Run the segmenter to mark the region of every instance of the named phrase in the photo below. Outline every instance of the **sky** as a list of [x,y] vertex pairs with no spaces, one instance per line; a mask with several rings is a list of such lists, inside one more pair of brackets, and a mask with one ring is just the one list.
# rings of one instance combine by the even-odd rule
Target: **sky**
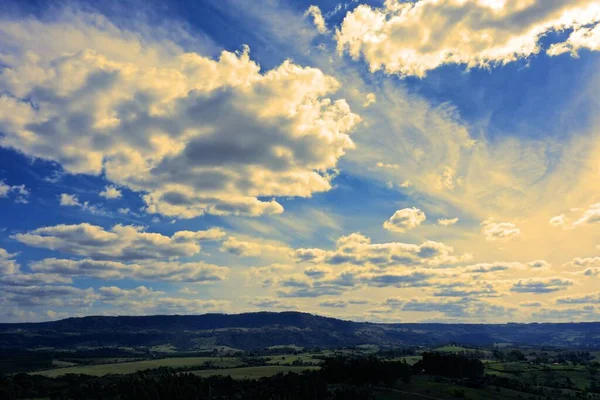
[[600,320],[600,190],[600,0],[360,0],[82,1],[4,0],[0,5],[0,322],[41,321],[89,315],[194,314],[293,310],[360,321],[497,323]]

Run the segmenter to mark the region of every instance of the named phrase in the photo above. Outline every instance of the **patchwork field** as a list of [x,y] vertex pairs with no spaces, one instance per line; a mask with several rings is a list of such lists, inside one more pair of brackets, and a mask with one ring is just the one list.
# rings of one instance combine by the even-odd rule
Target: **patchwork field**
[[232,368],[243,364],[243,362],[236,358],[206,357],[175,357],[159,359],[108,364],[78,366],[74,366],[43,371],[36,372],[34,373],[48,377],[53,377],[62,376],[68,374],[82,374],[94,376],[102,376],[110,374],[126,374],[163,367],[178,368],[184,368],[198,366],[204,366],[210,363],[215,367],[220,368]]
[[229,376],[234,379],[256,379],[264,377],[270,377],[280,373],[289,373],[291,372],[300,373],[307,370],[318,370],[320,367],[312,366],[274,366],[262,366],[246,367],[226,369],[192,371],[193,374],[201,377],[218,376]]

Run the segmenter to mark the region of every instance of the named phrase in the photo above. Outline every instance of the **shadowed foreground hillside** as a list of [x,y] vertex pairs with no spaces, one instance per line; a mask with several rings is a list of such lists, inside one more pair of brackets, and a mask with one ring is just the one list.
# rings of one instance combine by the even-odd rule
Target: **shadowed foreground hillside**
[[507,343],[536,346],[542,344],[546,346],[589,348],[600,348],[600,323],[518,324],[485,325],[481,324],[380,324],[346,321],[297,312],[285,312],[279,313],[260,312],[233,315],[211,314],[192,316],[126,316],[114,317],[94,316],[39,323],[0,324],[0,348],[8,349],[41,348],[107,347],[152,346],[170,343],[180,351],[189,351],[218,346],[225,346],[242,350],[250,350],[279,345],[338,347],[366,344],[391,345],[395,346],[418,345],[429,346],[443,343],[454,342],[469,345],[485,345]]

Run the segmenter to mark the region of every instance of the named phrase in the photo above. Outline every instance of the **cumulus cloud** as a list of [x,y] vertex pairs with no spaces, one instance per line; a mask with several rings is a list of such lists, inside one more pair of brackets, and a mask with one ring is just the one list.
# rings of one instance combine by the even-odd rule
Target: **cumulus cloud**
[[434,276],[434,274],[426,272],[411,272],[413,273],[401,274],[371,274],[361,277],[361,282],[369,286],[382,288],[387,287],[405,288],[412,287],[422,287],[432,285],[428,280]]
[[120,30],[100,15],[71,13],[51,21],[31,19],[1,21],[0,30],[5,45],[0,56],[4,68],[0,76],[0,114],[1,146],[18,150],[30,156],[58,162],[68,173],[103,174],[111,183],[143,193],[148,212],[189,219],[203,214],[234,215],[280,214],[284,208],[273,198],[281,196],[309,197],[314,193],[331,190],[332,171],[339,160],[354,144],[349,135],[360,119],[343,99],[333,100],[329,96],[338,89],[339,82],[315,68],[305,68],[288,61],[263,74],[258,64],[251,60],[247,49],[239,53],[223,52],[217,60],[184,50],[172,42]]
[[497,261],[492,263],[480,263],[463,267],[462,270],[463,272],[471,274],[488,274],[495,273],[518,270],[525,270],[525,265],[521,263],[517,262],[499,262]]
[[537,260],[533,261],[526,264],[533,269],[547,269],[551,267],[550,263],[544,260]]
[[446,64],[464,65],[469,68],[503,65],[541,53],[540,39],[548,33],[570,29],[574,30],[564,42],[555,44],[548,49],[548,54],[576,53],[580,49],[598,50],[600,46],[600,27],[596,25],[600,20],[600,7],[595,0],[580,0],[568,2],[555,2],[539,0],[523,1],[453,0],[422,0],[411,2],[396,0],[386,0],[382,7],[360,6],[346,15],[336,35],[339,53],[347,52],[354,59],[364,58],[373,72],[383,69],[386,73],[423,77],[431,70]]
[[436,297],[459,297],[461,298],[466,297],[470,298],[483,297],[496,297],[500,296],[498,292],[492,285],[488,284],[486,285],[478,285],[478,287],[458,288],[442,288],[436,291],[432,294]]
[[570,321],[597,321],[599,314],[598,309],[593,306],[585,305],[580,307],[574,308],[559,309],[553,308],[543,308],[533,313],[532,316],[536,321],[555,321],[559,320]]
[[596,25],[592,27],[579,27],[573,31],[565,42],[552,44],[547,53],[550,55],[554,56],[566,53],[570,53],[574,57],[578,57],[578,52],[583,49],[583,50],[600,51],[600,24],[596,23]]
[[454,264],[468,260],[472,257],[468,254],[455,256],[453,248],[442,243],[432,241],[428,241],[420,245],[408,244],[397,242],[382,243],[378,244],[371,243],[371,239],[359,233],[354,233],[347,236],[340,237],[337,241],[335,250],[325,250],[317,248],[304,248],[295,250],[291,255],[299,262],[310,262],[318,264],[322,263],[331,265],[348,264],[360,266],[374,266],[382,268],[397,266],[419,266],[436,267],[442,265]]
[[110,185],[112,186],[106,186],[104,190],[99,193],[100,196],[110,200],[111,199],[118,199],[122,197],[122,192],[114,186]]
[[70,286],[29,285],[31,286],[1,286],[0,290],[7,304],[11,304],[16,307],[56,306],[64,307],[65,306],[76,308],[89,307],[97,300],[97,296],[92,288],[86,289],[81,289]]
[[60,205],[67,207],[77,207],[83,210],[91,212],[93,214],[99,214],[103,212],[101,209],[94,205],[92,205],[87,201],[82,203],[77,195],[68,194],[66,193],[62,193],[59,198]]
[[0,274],[13,274],[19,272],[19,267],[18,263],[14,259],[18,254],[12,254],[0,247]]
[[494,219],[491,218],[482,222],[482,232],[486,240],[491,241],[506,240],[510,240],[519,236],[521,233],[520,229],[513,223],[504,222],[500,223],[495,222]]
[[573,228],[581,225],[594,224],[600,223],[600,203],[597,203],[590,206],[578,220],[573,223]]
[[376,103],[376,94],[374,93],[368,93],[365,97],[365,99],[363,103],[363,107],[368,107],[373,104]]
[[113,306],[112,311],[121,314],[123,309],[129,314],[197,314],[205,312],[221,312],[226,311],[229,307],[229,301],[192,299],[176,297],[171,297],[167,293],[143,286],[139,286],[132,289],[124,289],[114,286],[109,287],[100,287],[95,294],[99,302],[105,305]]
[[600,293],[594,293],[592,294],[586,294],[575,296],[567,296],[558,298],[555,300],[556,304],[600,304]]
[[93,277],[104,279],[122,279],[149,280],[171,282],[206,283],[220,282],[226,278],[229,272],[228,268],[201,262],[188,262],[184,263],[173,261],[146,261],[142,264],[117,262],[116,261],[85,259],[79,260],[49,258],[31,263],[30,268],[35,272],[55,274],[63,276]]
[[265,288],[272,286],[280,280],[284,274],[294,269],[291,266],[282,264],[273,264],[268,266],[262,267],[252,267],[246,274],[247,278],[247,283],[250,284],[260,283],[261,286]]
[[257,297],[250,301],[249,304],[262,309],[281,309],[292,310],[297,309],[297,307],[288,302],[272,297],[266,297]]
[[13,197],[15,202],[24,204],[28,203],[28,198],[30,194],[29,190],[28,190],[24,184],[20,185],[14,185],[12,186],[5,183],[4,181],[0,180],[0,198],[4,198]]
[[36,273],[14,273],[12,274],[8,274],[0,277],[0,286],[39,286],[43,285],[66,284],[72,283],[71,277],[58,274]]
[[437,221],[438,225],[445,226],[451,226],[456,224],[459,220],[459,218],[454,218],[452,219],[438,219]]
[[201,248],[199,242],[210,240],[219,240],[226,236],[224,232],[217,228],[213,228],[205,231],[179,231],[170,237],[157,233],[145,232],[142,227],[134,226],[115,225],[110,230],[106,230],[102,227],[85,223],[74,225],[59,225],[40,228],[26,233],[20,233],[10,237],[29,246],[47,249],[95,259],[129,261],[133,260],[156,259],[190,256],[200,253]]
[[384,229],[394,232],[404,232],[415,228],[419,225],[426,220],[426,216],[424,212],[417,208],[413,207],[414,208],[408,208],[396,211],[392,217],[387,221],[385,221],[383,225]]
[[305,269],[304,272],[305,275],[313,279],[321,279],[327,276],[332,274],[332,269],[330,268],[318,266],[316,267],[310,267]]
[[528,279],[520,280],[512,286],[510,290],[517,293],[545,294],[567,289],[569,286],[573,285],[573,280],[560,278],[532,278]]
[[563,266],[573,269],[585,268],[583,270],[579,270],[574,273],[577,274],[584,275],[589,277],[594,276],[600,276],[600,257],[590,257],[586,258],[576,258],[569,262]]

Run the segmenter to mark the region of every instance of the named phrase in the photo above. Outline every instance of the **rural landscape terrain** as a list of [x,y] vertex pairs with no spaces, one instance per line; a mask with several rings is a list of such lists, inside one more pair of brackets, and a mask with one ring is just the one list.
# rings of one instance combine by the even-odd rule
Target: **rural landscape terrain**
[[103,399],[488,399],[600,399],[600,323],[471,325],[459,324],[380,324],[352,322],[295,312],[280,313],[214,314],[191,316],[99,317],[72,318],[55,322],[0,325],[0,399],[63,399],[78,398]]
[[0,0],[0,400],[600,400],[600,0]]

